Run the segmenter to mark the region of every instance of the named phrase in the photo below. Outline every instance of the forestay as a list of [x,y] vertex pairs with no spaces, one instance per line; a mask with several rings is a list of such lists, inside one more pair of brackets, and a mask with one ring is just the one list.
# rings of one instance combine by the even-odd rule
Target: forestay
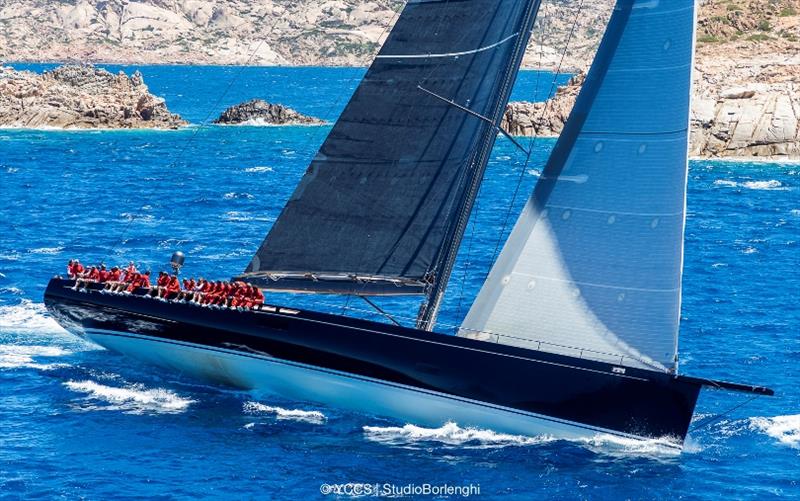
[[585,83],[569,119],[530,198],[459,332],[463,336],[594,359],[625,365],[667,370],[675,367],[680,306],[687,169],[687,155],[695,8],[693,0],[619,0]]
[[242,277],[273,289],[364,294],[421,293],[436,280],[447,280],[440,271],[446,255],[459,240],[457,219],[471,206],[473,180],[482,174],[538,9],[539,0],[412,0],[405,6],[387,40]]

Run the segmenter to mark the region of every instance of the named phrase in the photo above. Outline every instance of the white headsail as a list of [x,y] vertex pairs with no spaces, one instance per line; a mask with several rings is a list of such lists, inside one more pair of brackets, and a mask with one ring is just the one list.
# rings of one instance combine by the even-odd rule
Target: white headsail
[[691,79],[694,44],[695,5],[693,0],[619,0],[573,111],[531,196],[459,332],[463,336],[644,368],[668,370],[676,365],[682,271]]

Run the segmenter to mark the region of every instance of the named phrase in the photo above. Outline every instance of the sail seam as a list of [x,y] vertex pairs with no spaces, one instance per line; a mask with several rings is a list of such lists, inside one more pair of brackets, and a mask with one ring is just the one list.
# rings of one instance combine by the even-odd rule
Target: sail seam
[[605,131],[583,131],[583,135],[608,135],[631,136],[637,137],[640,136],[649,136],[670,135],[679,134],[687,132],[688,128],[681,129],[677,129],[665,131],[642,132]]
[[645,72],[664,71],[669,70],[686,69],[692,66],[689,64],[682,64],[684,65],[662,66],[658,66],[644,67],[624,69],[625,68],[610,70],[609,73],[626,73]]
[[404,59],[427,58],[435,58],[456,57],[474,54],[489,50],[499,46],[511,40],[519,35],[519,31],[493,44],[476,49],[467,51],[446,53],[407,54],[387,55],[378,55],[376,59]]
[[671,217],[683,215],[683,212],[662,213],[628,212],[612,210],[605,210],[584,208],[573,206],[567,206],[548,204],[545,208],[550,208],[570,210],[574,210],[584,212],[621,215],[652,217]]
[[579,281],[570,280],[566,280],[540,275],[517,272],[513,272],[512,275],[517,275],[517,276],[547,280],[555,282],[600,288],[644,292],[667,293],[675,292],[678,288],[665,289],[647,288],[643,288],[620,286]]

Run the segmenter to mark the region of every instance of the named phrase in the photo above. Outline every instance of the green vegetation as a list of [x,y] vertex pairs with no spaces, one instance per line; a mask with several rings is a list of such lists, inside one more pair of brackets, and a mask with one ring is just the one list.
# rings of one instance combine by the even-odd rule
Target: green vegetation
[[759,21],[758,26],[757,26],[760,31],[766,32],[771,31],[772,27],[768,20],[764,19],[763,19]]
[[754,34],[750,36],[749,36],[747,40],[752,41],[764,41],[773,39],[770,36],[763,33],[758,33],[760,34]]
[[797,10],[792,7],[786,7],[781,10],[779,14],[780,17],[788,17],[797,15]]
[[700,43],[717,43],[721,41],[719,38],[712,35],[706,35],[704,36],[698,37],[697,41]]

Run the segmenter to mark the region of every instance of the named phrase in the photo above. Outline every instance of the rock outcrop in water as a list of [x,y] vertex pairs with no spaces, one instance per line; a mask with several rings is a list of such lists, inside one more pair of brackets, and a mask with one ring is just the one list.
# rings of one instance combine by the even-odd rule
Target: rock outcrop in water
[[501,126],[512,135],[521,136],[534,136],[549,137],[558,136],[567,120],[585,78],[585,74],[581,72],[571,78],[564,86],[558,87],[553,97],[546,102],[513,102],[508,104]]
[[115,75],[105,70],[88,66],[69,65],[40,74],[0,66],[0,126],[9,127],[32,128],[48,127],[70,129],[93,129],[97,128],[120,129],[142,128],[175,129],[188,124],[180,116],[169,112],[163,99],[152,95],[145,84],[139,71],[129,77],[122,72]]
[[227,109],[213,123],[229,125],[318,125],[325,124],[322,120],[302,114],[288,107],[278,104],[274,104],[258,99],[254,99]]

